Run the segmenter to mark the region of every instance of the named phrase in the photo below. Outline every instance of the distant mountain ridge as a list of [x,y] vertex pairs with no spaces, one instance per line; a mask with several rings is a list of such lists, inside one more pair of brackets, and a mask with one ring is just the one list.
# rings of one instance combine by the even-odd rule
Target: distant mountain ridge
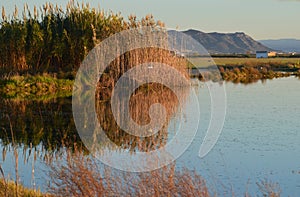
[[277,40],[261,40],[260,42],[265,45],[271,48],[285,52],[300,52],[300,40],[294,39],[279,39]]
[[205,33],[201,31],[191,29],[186,31],[181,31],[184,33],[190,36],[196,40],[205,47],[208,52],[212,54],[231,54],[235,53],[238,54],[255,53],[255,51],[271,51],[272,49],[264,45],[242,32],[230,33],[219,33],[215,32],[211,33]]

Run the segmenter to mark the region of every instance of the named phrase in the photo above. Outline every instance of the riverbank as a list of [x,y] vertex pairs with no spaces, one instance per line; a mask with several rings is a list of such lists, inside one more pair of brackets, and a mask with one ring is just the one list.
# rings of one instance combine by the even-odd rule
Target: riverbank
[[239,66],[243,65],[250,66],[267,65],[267,64],[271,66],[280,65],[291,65],[300,66],[300,58],[298,57],[282,57],[262,58],[256,58],[248,57],[250,58],[240,57],[234,57],[236,58],[230,57],[214,57],[215,56],[212,57],[216,65],[221,66],[227,66],[231,65],[232,66]]
[[[0,79],[0,96],[3,98],[19,100],[40,100],[42,101],[56,98],[71,97],[73,88],[74,80],[72,79],[61,78],[61,79],[55,77],[47,74],[34,76],[30,75],[18,76],[14,76]],[[273,67],[266,65],[260,66],[218,66],[220,73],[214,72],[212,73],[202,72],[197,69],[191,69],[189,72],[191,78],[197,78],[202,81],[207,80],[218,81],[222,80],[235,83],[240,83],[247,84],[256,82],[262,80],[293,76],[300,77],[300,72],[298,68],[296,68],[285,66],[277,67]]]
[[59,79],[54,76],[43,74],[45,75],[30,76],[32,75],[18,76],[14,76],[5,78],[0,80],[0,94],[2,98],[19,99],[42,100],[60,97],[67,97],[72,95],[72,91],[74,82],[73,80],[65,79]]
[[0,196],[7,197],[12,197],[16,196],[16,197],[20,196],[35,197],[50,197],[53,195],[43,193],[38,190],[35,190],[23,187],[23,186],[18,184],[18,185],[14,182],[13,181],[9,181],[2,179],[0,179]]
[[[217,81],[222,80],[229,81],[235,83],[241,83],[245,84],[252,83],[262,80],[277,78],[295,76],[300,77],[300,58],[271,58],[267,59],[245,58],[214,58],[212,62],[210,59],[208,66],[204,68],[200,66],[197,67],[197,65],[207,65],[207,59],[203,58],[195,58],[192,60],[196,62],[196,68],[192,68],[190,71],[190,76],[193,78],[197,78],[202,81],[209,80]],[[205,72],[212,66],[217,66],[219,70],[219,73],[215,72]]]
[[236,67],[229,66],[219,67],[220,72],[223,79],[223,80],[228,81],[235,83],[241,83],[245,84],[257,82],[257,81],[262,80],[278,78],[294,76],[298,76],[299,77],[300,72],[296,69],[292,68],[288,68],[284,67],[281,69],[276,68],[267,66],[268,65],[264,65],[260,66],[251,67],[243,66],[234,66]]

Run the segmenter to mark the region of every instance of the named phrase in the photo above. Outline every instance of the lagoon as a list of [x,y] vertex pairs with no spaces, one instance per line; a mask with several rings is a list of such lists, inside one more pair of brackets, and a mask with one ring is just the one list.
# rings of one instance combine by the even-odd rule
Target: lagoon
[[[191,170],[195,169],[206,181],[211,192],[221,196],[242,196],[246,191],[253,196],[261,194],[257,183],[266,180],[278,185],[282,191],[282,196],[297,196],[300,192],[300,124],[299,120],[300,114],[300,81],[296,78],[291,77],[264,81],[246,85],[240,84],[226,83],[227,103],[227,112],[224,127],[217,143],[210,153],[202,159],[197,156],[209,123],[210,115],[210,99],[208,90],[203,82],[196,81],[195,89],[200,103],[200,122],[198,131],[191,145],[187,150],[176,162],[177,170],[185,167]],[[18,148],[20,182],[28,187],[38,187],[46,192],[48,181],[47,174],[49,169],[45,162],[50,154],[63,159],[65,149],[73,146],[62,144],[60,140],[72,140],[80,143],[72,117],[71,98],[59,98],[46,101],[24,101],[1,99],[1,138],[0,142],[1,158],[0,162],[6,177],[15,178],[14,157],[12,143],[12,135]],[[168,126],[168,141],[173,135],[174,131],[177,127],[178,116],[174,114],[170,119]],[[189,104],[189,98],[187,98],[186,109],[193,109]],[[30,145],[36,148],[29,157]],[[13,125],[13,136],[10,131],[10,124]],[[188,110],[183,113],[194,113]],[[33,152],[37,153],[36,161]],[[6,118],[9,114],[10,121]],[[34,174],[31,172],[34,166]],[[57,158],[53,157],[54,163]]]

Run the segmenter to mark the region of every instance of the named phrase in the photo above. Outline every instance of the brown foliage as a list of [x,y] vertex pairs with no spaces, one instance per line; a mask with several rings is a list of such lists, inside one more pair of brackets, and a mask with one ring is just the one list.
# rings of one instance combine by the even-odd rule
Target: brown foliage
[[210,196],[204,180],[194,172],[186,170],[180,171],[176,171],[174,165],[168,166],[161,169],[145,173],[131,173],[118,171],[102,165],[99,165],[95,159],[85,157],[78,152],[73,155],[69,151],[66,164],[53,165],[51,173],[52,186],[50,188],[51,193],[60,196],[65,196],[65,194],[76,197],[77,196],[196,196],[203,197]]

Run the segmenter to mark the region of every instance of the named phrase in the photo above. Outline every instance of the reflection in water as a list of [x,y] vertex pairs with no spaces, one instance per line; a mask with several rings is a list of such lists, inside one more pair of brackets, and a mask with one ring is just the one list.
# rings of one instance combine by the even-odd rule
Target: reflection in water
[[[170,65],[181,73],[186,79],[188,76],[185,69],[180,69],[182,64],[185,60],[174,56],[169,51],[152,49],[148,49],[148,53],[146,53],[144,59],[139,50],[124,54],[120,58],[132,59],[132,62],[125,62],[117,59],[100,79],[98,85],[98,90],[102,90],[93,95],[86,94],[89,96],[95,96],[96,100],[95,107],[98,121],[108,138],[121,149],[127,150],[132,153],[137,151],[146,152],[165,146],[168,140],[168,133],[169,123],[172,118],[179,109],[179,100],[184,100],[188,97],[189,91],[189,87],[175,87],[177,82],[171,75],[168,80],[173,81],[176,94],[170,88],[160,84],[154,83],[150,83],[139,87],[131,96],[129,104],[129,110],[131,118],[139,125],[143,125],[148,124],[151,120],[149,113],[153,104],[159,103],[164,107],[166,118],[162,126],[149,137],[140,137],[132,135],[125,131],[119,128],[113,115],[110,100],[111,100],[112,92],[114,86],[122,74],[134,66],[146,62],[161,62]],[[59,153],[64,154],[65,148],[72,150],[75,147],[81,146],[87,155],[89,152],[84,146],[78,135],[73,118],[72,109],[72,99],[56,99],[45,101],[14,101],[1,98],[0,101],[0,139],[0,144],[4,149],[2,154],[5,158],[6,150],[12,147],[22,149],[27,153],[28,158],[32,156],[32,149],[36,156],[36,150],[42,150],[44,158]],[[122,115],[123,106],[128,105],[121,97],[119,104],[119,115]],[[156,76],[165,77],[159,71]],[[156,57],[154,53],[161,53]],[[106,144],[99,144],[102,146],[109,146]],[[97,139],[97,133],[95,135]]]
[[18,101],[0,98],[0,125],[1,133],[0,131],[1,145],[5,147],[14,143],[14,145],[24,146],[25,149],[30,146],[35,147],[41,144],[42,149],[50,153],[57,151],[63,147],[67,147],[72,148],[75,143],[78,145],[81,144],[80,140],[75,128],[72,113],[71,98],[49,100],[44,102],[42,101],[26,101],[28,100]]
[[[175,95],[172,90],[162,85],[153,83],[142,86],[135,91],[130,100],[130,112],[133,120],[140,125],[148,124],[150,120],[149,111],[151,105],[157,103],[163,105],[166,111],[166,120],[160,130],[149,137],[139,137],[131,135],[119,128],[112,113],[110,102],[112,88],[123,72],[125,72],[135,65],[142,63],[145,61],[169,63],[173,67],[177,69],[182,73],[184,77],[188,76],[184,68],[180,70],[180,66],[185,60],[175,57],[168,51],[160,49],[147,49],[148,53],[139,54],[142,51],[133,51],[129,53],[123,54],[120,58],[130,57],[131,63],[126,64],[122,61],[117,60],[112,63],[110,69],[105,71],[108,75],[103,75],[99,82],[99,87],[100,91],[96,93],[96,107],[97,117],[107,136],[117,145],[121,148],[128,149],[132,151],[138,150],[143,151],[152,150],[165,145],[167,141],[167,133],[168,123],[179,107],[177,97],[186,98],[189,93],[189,89],[185,87],[177,87],[179,95]],[[42,149],[50,153],[57,151],[64,147],[73,148],[75,143],[78,148],[79,145],[84,147],[76,130],[72,113],[72,102],[71,98],[60,99],[60,98],[44,101],[12,100],[0,98],[0,131],[1,145],[5,147],[12,144],[24,145],[25,149],[30,146],[34,147],[41,145]],[[121,98],[120,107],[120,113],[125,103],[123,103]],[[152,55],[151,54],[159,53],[164,54],[158,56]],[[119,64],[118,69],[115,67]],[[84,150],[88,153],[87,149]]]
[[[205,108],[205,103],[209,103],[209,95],[204,86],[199,85],[199,98],[202,102],[201,109],[203,120],[200,125],[199,131],[194,142],[185,153],[176,163],[176,167],[180,168],[184,167],[197,170],[207,181],[208,185],[217,188],[221,196],[226,191],[230,192],[234,191],[236,195],[244,195],[245,188],[249,186],[249,193],[255,195],[258,190],[256,182],[267,178],[272,181],[279,183],[284,196],[297,196],[300,190],[298,186],[300,175],[299,146],[300,135],[299,130],[299,113],[300,109],[299,100],[300,95],[298,78],[284,78],[283,79],[267,80],[266,84],[258,83],[250,86],[227,84],[227,89],[229,98],[227,119],[222,136],[216,148],[204,159],[196,159],[192,156],[197,155],[203,138],[202,133],[206,131],[207,122],[205,117],[209,117],[209,107]],[[0,145],[6,152],[1,152],[6,159],[1,165],[6,175],[14,171],[12,160],[13,156],[11,142],[13,137],[19,146],[19,160],[20,178],[26,186],[31,187],[31,165],[27,166],[22,164],[24,159],[21,155],[23,147],[28,147],[27,158],[31,141],[38,151],[47,147],[49,152],[58,150],[59,147],[68,145],[61,143],[62,139],[80,143],[77,137],[73,140],[76,134],[71,111],[71,99],[58,99],[45,102],[27,101],[15,101],[0,99]],[[96,104],[98,119],[101,122],[113,125],[115,122],[110,122],[103,117],[109,117],[110,103],[106,101],[106,107],[99,99]],[[137,143],[141,140],[151,143],[150,140],[141,139],[125,134],[124,140],[119,142],[120,146],[133,150],[145,151],[146,148],[138,149],[138,145],[130,144],[130,142]],[[39,155],[35,167],[36,180],[37,186],[47,185],[45,171]],[[162,98],[155,98],[164,105],[168,105],[169,98],[165,94]],[[116,144],[118,135],[106,132]],[[117,131],[112,126],[106,125],[104,131]],[[153,139],[157,145],[163,146],[163,142]],[[143,109],[144,103],[140,102],[136,108]],[[183,90],[182,96],[187,95],[189,91]],[[142,99],[142,95],[136,97],[136,102]],[[139,114],[148,114],[146,108]],[[10,121],[14,132],[10,134]],[[133,112],[132,116],[137,122],[139,117],[135,117]],[[130,102],[135,102],[133,96]],[[32,153],[29,161],[33,160]],[[176,101],[172,102],[176,107]],[[169,122],[169,128],[173,126]],[[222,184],[226,187],[218,187]],[[146,146],[141,143],[140,147]],[[194,111],[187,111],[188,114]],[[167,138],[167,135],[160,134]],[[144,91],[144,96],[148,92]],[[178,110],[175,106],[174,111]],[[173,111],[169,113],[174,115]]]
[[[96,110],[99,122],[102,128],[111,141],[112,141],[121,148],[126,149],[133,151],[137,150],[146,152],[157,149],[163,146],[167,143],[168,137],[168,133],[167,131],[169,122],[171,118],[176,112],[179,106],[178,100],[175,94],[168,88],[158,84],[148,84],[137,89],[130,99],[129,108],[130,114],[132,118],[137,124],[142,125],[149,124],[150,121],[149,110],[151,106],[156,103],[163,105],[166,111],[166,120],[159,131],[153,131],[153,135],[146,137],[141,137],[129,134],[120,128],[117,124],[113,115],[110,102],[98,100],[96,103]],[[119,106],[119,114],[117,115],[123,116],[122,111],[123,113],[122,107],[123,109],[129,104],[121,101],[127,101],[120,99]],[[187,97],[189,90],[188,88],[180,88],[181,97]]]
[[[157,149],[164,146],[167,142],[168,138],[168,125],[171,118],[178,110],[179,104],[179,98],[183,100],[189,95],[189,90],[185,81],[189,78],[188,74],[185,68],[186,63],[185,59],[174,56],[174,54],[167,50],[156,48],[146,48],[142,49],[136,49],[125,53],[114,60],[106,69],[99,80],[96,91],[96,112],[98,120],[102,128],[109,139],[120,148],[129,150],[134,152],[139,151],[146,152]],[[165,64],[177,70],[183,79],[164,73],[163,69],[154,69],[152,65],[148,65],[146,69],[134,69],[134,74],[127,78],[128,85],[124,87],[126,94],[117,93],[117,103],[115,103],[114,109],[117,109],[117,117],[114,116],[111,104],[113,87],[119,82],[121,77],[137,65],[145,64],[151,62],[159,62],[159,64]],[[158,104],[162,105],[164,109],[160,108],[152,119],[162,116],[166,112],[165,121],[156,129],[152,129],[148,131],[151,135],[143,136],[134,135],[130,131],[128,132],[121,128],[115,119],[118,118],[127,124],[129,117],[139,126],[144,126],[151,123],[150,111],[153,104]],[[130,96],[129,103],[126,97],[127,92],[126,88],[130,91],[135,83],[141,83],[136,81],[139,77],[144,75],[156,79],[166,78],[165,80],[169,83],[168,87],[162,84],[154,82],[144,84],[138,87]],[[100,135],[94,141],[94,143],[104,143],[101,140],[101,134],[97,133],[95,136]],[[125,114],[128,107],[129,114]],[[176,94],[173,92],[176,87]]]

